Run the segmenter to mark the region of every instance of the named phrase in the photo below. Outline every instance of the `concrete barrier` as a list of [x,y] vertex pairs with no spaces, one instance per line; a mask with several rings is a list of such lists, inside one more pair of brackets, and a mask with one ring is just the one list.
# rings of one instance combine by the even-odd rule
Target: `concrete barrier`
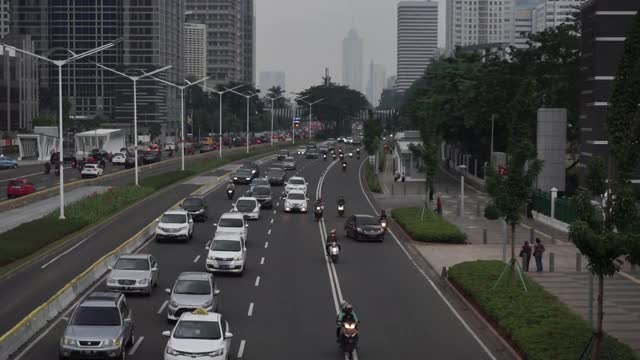
[[[48,300],[35,309],[12,328],[0,337],[0,360],[5,360],[18,351],[51,321],[62,314],[67,309],[93,285],[107,273],[109,265],[113,264],[119,255],[132,253],[153,236],[155,232],[155,221],[149,224],[132,237],[98,260],[87,269],[68,283]],[[202,186],[195,191],[193,195],[203,195],[221,185],[230,173],[218,177],[214,183]],[[276,155],[269,155],[256,162],[263,163],[274,158]],[[171,207],[171,209],[177,208],[184,198]]]

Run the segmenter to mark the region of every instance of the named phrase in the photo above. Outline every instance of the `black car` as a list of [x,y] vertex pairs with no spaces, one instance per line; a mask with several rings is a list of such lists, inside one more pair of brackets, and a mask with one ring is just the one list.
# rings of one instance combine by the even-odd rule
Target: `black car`
[[358,240],[371,240],[384,241],[384,230],[380,224],[378,218],[373,216],[367,215],[357,214],[349,217],[346,222],[344,228],[346,236]]
[[273,208],[271,188],[268,186],[256,186],[250,194],[250,196],[254,197],[260,204],[262,208]]
[[313,159],[317,159],[319,155],[318,152],[318,150],[314,148],[310,149],[307,149],[305,153],[305,157],[308,159],[313,158]]
[[241,169],[250,169],[252,172],[252,178],[259,177],[260,175],[260,170],[257,164],[256,164],[252,162],[249,162],[242,165]]
[[[135,157],[134,153],[127,153],[125,161],[125,169],[135,168]],[[139,153],[138,160],[139,165],[143,162],[142,155],[141,157]]]
[[205,197],[187,197],[180,206],[191,215],[194,221],[199,220],[205,222],[208,218],[208,207],[204,198]]
[[286,173],[283,168],[270,168],[267,172],[267,177],[269,180],[270,184],[275,185],[284,185],[284,184],[286,180]]
[[152,150],[148,151],[145,151],[143,157],[143,162],[144,164],[148,164],[158,162],[161,160],[161,152],[159,151]]
[[241,168],[236,171],[236,172],[233,177],[233,182],[236,184],[249,184],[253,178],[253,173],[251,169],[247,168]]
[[277,160],[283,160],[287,157],[291,155],[290,154],[288,150],[281,150],[277,155]]
[[329,150],[329,147],[325,145],[321,146],[320,145],[319,152],[322,154],[328,154]]

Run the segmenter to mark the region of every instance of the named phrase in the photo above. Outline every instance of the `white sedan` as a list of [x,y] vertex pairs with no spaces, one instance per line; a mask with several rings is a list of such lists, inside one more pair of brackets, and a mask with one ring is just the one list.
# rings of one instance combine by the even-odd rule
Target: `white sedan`
[[307,184],[304,178],[295,176],[290,178],[289,179],[285,187],[285,194],[287,194],[292,190],[299,190],[304,192],[305,194],[307,191]]
[[126,161],[126,155],[122,153],[115,153],[112,158],[112,161],[111,161],[113,165],[124,165]]
[[233,336],[230,332],[228,323],[221,314],[216,313],[201,309],[197,309],[191,313],[184,312],[178,321],[172,331],[166,331],[161,334],[169,338],[164,353],[164,360],[174,360],[196,358],[219,360],[225,360],[229,359],[231,340]]
[[257,199],[253,197],[240,197],[236,202],[233,209],[233,212],[239,213],[243,215],[245,219],[249,219],[258,220],[260,216],[260,210],[261,206]]
[[98,166],[98,164],[85,164],[81,172],[81,177],[84,178],[95,177],[102,176],[103,174],[103,169]]

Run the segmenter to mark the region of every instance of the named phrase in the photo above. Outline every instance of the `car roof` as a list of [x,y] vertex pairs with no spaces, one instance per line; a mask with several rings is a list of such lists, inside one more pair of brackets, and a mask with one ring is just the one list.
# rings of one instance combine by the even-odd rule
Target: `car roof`
[[271,186],[269,185],[259,185],[254,187],[254,192],[257,189],[261,188],[264,189],[269,189],[267,190],[271,191]]
[[179,274],[178,279],[179,280],[209,280],[210,278],[210,274],[206,272],[183,272]]
[[108,307],[112,307],[116,306],[117,302],[123,294],[114,292],[93,292],[87,296],[81,304],[80,306],[87,306]]
[[244,215],[236,213],[226,212],[228,213],[224,213],[219,217],[222,218],[229,218],[240,219],[244,220]]
[[241,241],[243,236],[239,233],[235,232],[216,232],[214,236],[213,241],[220,240],[232,240]]
[[167,211],[162,215],[187,215],[188,213],[187,211],[183,210],[169,210],[171,211]]
[[284,172],[284,169],[280,167],[271,167],[267,170],[269,171],[274,170]]
[[303,190],[299,190],[295,189],[297,190],[291,190],[287,193],[290,194],[301,194],[305,195],[306,194]]
[[254,197],[244,196],[237,198],[237,201],[244,200],[251,200],[256,201],[258,200]]
[[354,214],[353,216],[359,219],[366,218],[374,218],[375,220],[375,217],[371,215],[365,214]]
[[295,161],[295,159],[293,157],[289,156],[288,157],[284,157],[286,158],[282,161]]
[[204,196],[200,195],[192,195],[187,197],[186,196],[185,200],[192,199],[198,199],[203,200],[205,199]]
[[291,177],[290,176],[289,180],[306,180],[303,177],[295,176]]
[[126,255],[121,255],[117,258],[120,259],[147,259],[152,255],[148,254],[124,254]]
[[221,315],[218,313],[213,312],[209,312],[206,314],[195,314],[192,312],[186,312],[181,315],[180,320],[181,321],[202,321],[215,322],[219,322],[220,320]]

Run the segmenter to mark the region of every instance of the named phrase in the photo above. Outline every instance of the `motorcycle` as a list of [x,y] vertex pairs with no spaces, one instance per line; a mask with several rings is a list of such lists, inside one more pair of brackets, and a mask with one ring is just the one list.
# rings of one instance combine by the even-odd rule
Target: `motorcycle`
[[346,163],[342,163],[342,168],[343,172],[346,172],[347,166],[347,164]]
[[339,339],[341,350],[349,355],[349,359],[353,359],[353,351],[356,349],[359,338],[358,329],[356,323],[349,320],[342,323],[341,327],[340,339]]
[[331,260],[334,264],[337,263],[339,256],[340,249],[338,245],[334,243],[329,246],[329,255]]
[[386,232],[388,227],[388,223],[386,219],[381,219],[380,224],[383,230],[383,232]]
[[344,154],[341,153],[339,156],[341,161],[342,160],[344,159]]
[[336,160],[336,154],[334,154],[336,153],[332,154],[333,160]]
[[349,155],[350,158],[353,158],[353,153],[350,152]]
[[321,206],[317,206],[315,207],[315,211],[314,213],[316,221],[320,221],[320,218],[321,220],[323,214],[323,210]]
[[338,208],[337,208],[339,216],[341,217],[344,216],[344,212],[345,206],[343,205],[338,205]]
[[233,199],[235,192],[235,190],[233,189],[227,189],[227,198],[229,199]]
[[325,153],[323,156],[323,160],[326,161],[327,160],[327,156]]

